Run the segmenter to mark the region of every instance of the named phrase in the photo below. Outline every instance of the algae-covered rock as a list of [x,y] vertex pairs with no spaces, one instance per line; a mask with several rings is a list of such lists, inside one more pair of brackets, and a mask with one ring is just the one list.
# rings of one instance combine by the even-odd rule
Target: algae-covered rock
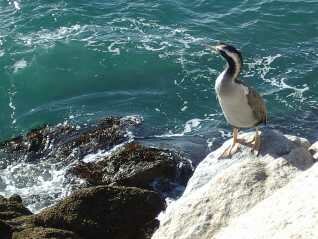
[[35,227],[31,228],[28,228],[24,230],[20,231],[14,232],[12,236],[12,239],[81,239],[81,237],[70,231],[53,228]]
[[3,220],[9,220],[22,216],[27,215],[31,215],[32,213],[27,208],[23,206],[22,201],[22,199],[17,195],[13,195],[13,196],[9,198],[5,198],[2,196],[0,196],[0,219]]
[[148,148],[136,143],[129,143],[121,150],[110,156],[96,162],[88,163],[82,163],[74,167],[71,171],[72,173],[81,178],[85,179],[92,185],[120,185],[146,188],[150,188],[150,185],[156,181],[156,186],[162,188],[162,186],[166,181],[177,182],[184,186],[192,174],[192,167],[190,162],[179,155],[171,151],[154,148]]
[[128,139],[128,137],[126,133],[129,128],[134,127],[141,122],[128,118],[108,117],[94,124],[78,126],[67,123],[60,124],[53,126],[46,125],[32,130],[24,136],[20,136],[0,143],[0,159],[5,158],[0,163],[0,167],[5,168],[10,163],[19,159],[29,162],[35,162],[39,160],[54,159],[61,161],[70,161],[76,159],[80,159],[84,156],[91,153],[95,153],[99,150],[107,150],[116,145]]
[[153,222],[160,211],[165,208],[165,203],[159,194],[151,191],[134,188],[120,187],[98,186],[81,190],[66,198],[50,208],[44,210],[38,214],[33,216],[32,220],[35,226],[57,228],[65,230],[70,230],[84,238],[111,238],[126,239],[135,238],[136,235],[140,235],[142,230],[146,230],[147,224]]
[[0,238],[3,239],[11,239],[12,235],[12,230],[11,226],[4,222],[5,221],[0,220]]

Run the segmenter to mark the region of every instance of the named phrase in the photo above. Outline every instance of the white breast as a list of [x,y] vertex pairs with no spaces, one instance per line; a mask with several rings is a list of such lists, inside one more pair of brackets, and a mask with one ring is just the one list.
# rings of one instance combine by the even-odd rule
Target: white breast
[[252,110],[248,103],[247,94],[248,96],[249,91],[247,87],[241,84],[238,84],[232,81],[229,81],[225,84],[221,83],[222,76],[223,72],[218,78],[215,84],[215,88],[218,98],[221,107],[225,117],[229,124],[236,127],[241,128],[246,128],[253,127],[257,123],[257,119],[256,119]]

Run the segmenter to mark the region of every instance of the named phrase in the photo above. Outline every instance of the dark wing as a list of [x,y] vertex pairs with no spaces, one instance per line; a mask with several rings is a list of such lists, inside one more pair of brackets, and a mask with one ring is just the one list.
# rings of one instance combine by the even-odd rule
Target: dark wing
[[259,120],[258,121],[257,125],[261,123],[262,123],[266,124],[267,120],[267,113],[266,106],[262,98],[257,92],[256,90],[251,87],[248,87],[249,91],[249,92],[247,95],[248,103],[252,109],[255,117]]

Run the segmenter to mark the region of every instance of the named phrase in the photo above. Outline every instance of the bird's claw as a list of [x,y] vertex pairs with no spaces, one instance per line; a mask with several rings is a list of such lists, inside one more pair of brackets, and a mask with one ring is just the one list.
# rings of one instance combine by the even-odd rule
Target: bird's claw
[[253,148],[251,149],[251,153],[257,157],[259,154],[259,150],[257,150]]
[[226,148],[224,152],[220,155],[218,159],[230,158],[233,154],[235,154],[240,147],[240,144],[238,143],[233,143],[228,147]]
[[251,153],[252,153],[256,156],[258,156],[260,152],[260,139],[259,134],[256,138],[255,136],[252,142],[254,141],[254,144],[252,146]]

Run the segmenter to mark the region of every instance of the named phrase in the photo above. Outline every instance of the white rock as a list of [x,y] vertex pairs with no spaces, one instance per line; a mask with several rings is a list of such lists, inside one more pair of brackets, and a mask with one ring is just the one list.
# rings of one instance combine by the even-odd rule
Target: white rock
[[315,160],[318,160],[318,141],[316,142],[312,145],[309,147],[309,151],[313,156]]
[[285,138],[286,137],[291,141],[297,144],[298,144],[306,149],[308,149],[311,145],[309,141],[310,140],[308,140],[305,138],[292,135],[289,135],[285,134]]
[[[303,145],[297,142],[302,140],[292,141],[277,131],[267,130],[262,133],[262,144],[259,157],[257,157],[251,154],[249,148],[244,147],[230,159],[217,160],[217,158],[232,141],[229,140],[221,147],[207,156],[198,166],[188,184],[183,196],[175,202],[169,205],[165,213],[160,217],[161,223],[159,228],[153,236],[153,239],[212,239],[221,229],[225,227],[235,219],[284,186],[300,172],[310,167],[313,163],[313,158]],[[254,133],[248,133],[241,136],[247,139],[251,139]]]
[[214,238],[217,239],[227,239],[231,238],[240,239],[297,239],[318,239],[318,192],[317,188],[318,176],[318,164],[315,164],[313,167],[299,175],[287,185],[263,201],[258,204],[248,212],[242,215],[236,219],[230,224],[218,233]]

